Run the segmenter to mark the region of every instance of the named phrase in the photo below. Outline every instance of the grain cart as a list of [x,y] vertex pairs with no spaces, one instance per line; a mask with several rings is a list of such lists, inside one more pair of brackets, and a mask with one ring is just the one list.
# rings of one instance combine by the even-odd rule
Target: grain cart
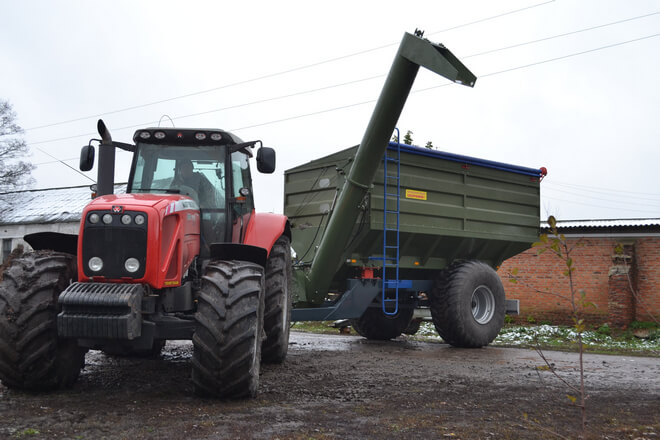
[[423,66],[459,84],[473,86],[477,79],[446,48],[421,39],[419,35],[406,34],[360,145],[286,171],[284,211],[290,222],[296,258],[294,264],[294,321],[350,319],[357,332],[370,339],[392,339],[410,327],[415,307],[428,304],[437,331],[448,343],[461,347],[480,347],[488,344],[496,337],[503,323],[506,309],[515,310],[517,303],[506,301],[502,284],[494,269],[504,260],[528,248],[538,238],[540,193],[539,184],[546,170],[526,168],[388,142],[419,67]]

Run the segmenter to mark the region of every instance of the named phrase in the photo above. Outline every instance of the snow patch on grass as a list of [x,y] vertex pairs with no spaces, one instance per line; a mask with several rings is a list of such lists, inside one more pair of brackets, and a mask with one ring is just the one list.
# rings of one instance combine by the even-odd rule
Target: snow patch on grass
[[[573,328],[565,326],[542,325],[538,326],[504,326],[498,336],[490,345],[530,347],[537,345],[561,348],[577,348],[577,332]],[[583,342],[587,348],[609,350],[625,350],[655,352],[660,353],[660,339],[639,339],[627,333],[617,336],[604,335],[595,331],[584,331],[583,336]],[[434,326],[431,322],[423,322],[416,335],[428,339],[441,341],[442,339],[437,333]]]

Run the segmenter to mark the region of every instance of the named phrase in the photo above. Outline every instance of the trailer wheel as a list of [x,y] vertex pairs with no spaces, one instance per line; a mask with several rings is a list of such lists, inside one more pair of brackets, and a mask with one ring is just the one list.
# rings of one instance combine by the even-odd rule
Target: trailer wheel
[[495,271],[489,266],[482,262],[476,261],[467,261],[453,264],[442,272],[438,278],[429,298],[432,317],[436,330],[443,339],[452,346],[468,348],[475,348],[486,346],[496,338],[504,322],[505,310],[505,295],[501,280]]
[[78,347],[75,340],[57,338],[57,300],[60,294],[77,275],[75,259],[72,255],[47,251],[37,251],[14,258],[4,270],[0,284],[0,378],[7,387],[26,390],[43,391],[70,387],[75,383],[84,364],[85,349]]
[[266,265],[266,288],[264,322],[264,328],[266,336],[262,346],[262,361],[270,363],[282,363],[286,357],[288,350],[292,298],[291,292],[292,267],[291,262],[290,239],[283,235],[277,240],[272,249]]
[[409,324],[403,332],[405,334],[410,335],[414,335],[418,332],[421,327],[422,319],[412,319]]
[[239,261],[223,261],[215,260],[207,264],[203,277],[195,316],[196,324],[193,340],[194,350],[192,362],[192,378],[196,393],[203,395],[224,398],[254,397],[257,393],[260,368],[261,347],[263,338],[264,288],[264,276],[263,267],[254,263]]
[[400,306],[397,314],[393,316],[385,315],[380,307],[367,309],[360,318],[351,320],[351,325],[357,333],[366,338],[372,340],[387,340],[395,338],[399,336],[407,329],[410,324],[414,311],[412,307],[404,307]]

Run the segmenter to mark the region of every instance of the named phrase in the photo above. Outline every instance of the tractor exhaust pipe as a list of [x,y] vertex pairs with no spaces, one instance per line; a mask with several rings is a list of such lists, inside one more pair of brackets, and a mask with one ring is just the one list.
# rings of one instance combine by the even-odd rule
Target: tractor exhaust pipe
[[97,128],[102,140],[99,146],[99,155],[97,181],[97,195],[99,196],[113,194],[114,190],[115,156],[115,147],[110,133],[102,119],[98,119]]
[[384,153],[406,101],[420,66],[424,67],[454,82],[472,87],[477,78],[445,47],[422,38],[423,33],[416,31],[414,35],[407,33],[404,36],[357,152],[351,169],[343,187],[338,201],[332,214],[308,274],[305,289],[307,301],[318,304],[323,302],[334,274],[342,264],[341,257],[346,250],[354,224],[360,212],[360,204],[369,190]]

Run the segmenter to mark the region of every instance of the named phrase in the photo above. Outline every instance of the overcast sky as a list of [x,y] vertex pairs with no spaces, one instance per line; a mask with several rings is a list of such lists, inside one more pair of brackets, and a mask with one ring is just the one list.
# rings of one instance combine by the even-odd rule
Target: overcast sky
[[[277,150],[278,169],[274,175],[255,175],[256,204],[259,211],[282,212],[283,170],[359,143],[403,33],[420,28],[430,40],[444,44],[479,77],[473,89],[455,85],[427,71],[421,71],[397,127],[412,131],[415,143],[423,146],[429,140],[440,150],[535,168],[546,166],[550,172],[542,184],[541,217],[552,214],[563,220],[660,217],[660,82],[660,1],[589,0],[433,1],[232,2],[216,1],[0,1],[0,97],[11,101],[32,151],[36,188],[84,185],[96,179],[96,168],[83,177],[56,161],[51,156],[77,167],[79,150],[95,133],[96,119],[102,116],[116,140],[130,142],[136,127],[172,124],[162,115],[168,115],[177,127],[213,127],[232,131],[245,140],[259,139]],[[127,181],[130,156],[122,151],[118,160],[116,181]]]

